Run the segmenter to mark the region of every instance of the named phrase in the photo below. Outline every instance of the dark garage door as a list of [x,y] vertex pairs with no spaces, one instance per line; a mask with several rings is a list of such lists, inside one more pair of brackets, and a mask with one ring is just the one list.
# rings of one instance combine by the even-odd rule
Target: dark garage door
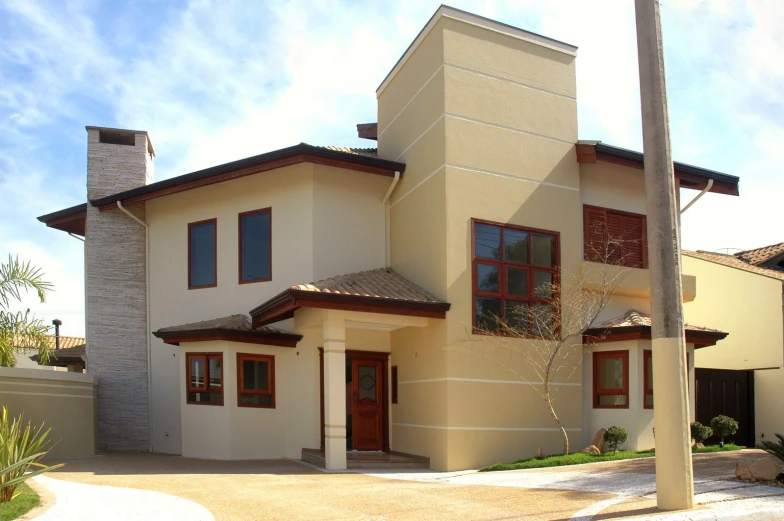
[[[696,420],[704,425],[710,425],[710,420],[714,417],[721,414],[732,417],[739,422],[738,432],[724,441],[734,441],[738,444],[751,447],[755,446],[754,417],[754,371],[695,368],[696,388]],[[705,443],[719,443],[719,438],[715,436],[708,439]]]

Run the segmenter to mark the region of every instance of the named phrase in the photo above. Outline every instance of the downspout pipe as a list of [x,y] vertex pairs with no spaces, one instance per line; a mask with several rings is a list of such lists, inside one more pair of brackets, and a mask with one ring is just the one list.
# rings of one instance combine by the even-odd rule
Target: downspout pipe
[[682,214],[684,213],[704,195],[711,189],[714,183],[714,179],[709,179],[706,187],[683,208],[681,209],[679,213]]
[[385,267],[389,267],[391,263],[391,255],[390,251],[391,247],[390,230],[390,209],[389,200],[394,189],[398,183],[400,178],[400,171],[395,171],[393,179],[382,201],[382,205],[384,209],[384,259]]
[[116,203],[120,210],[145,228],[145,250],[146,260],[145,264],[146,286],[146,293],[145,297],[146,305],[146,334],[147,368],[148,402],[149,422],[149,452],[153,452],[153,420],[152,397],[151,356],[151,337],[150,314],[150,266],[149,243],[149,225],[137,217],[124,207],[119,199]]

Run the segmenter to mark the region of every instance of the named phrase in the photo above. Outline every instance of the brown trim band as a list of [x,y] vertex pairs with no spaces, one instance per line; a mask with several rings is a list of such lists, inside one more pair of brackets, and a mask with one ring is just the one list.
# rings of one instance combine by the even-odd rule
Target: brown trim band
[[248,330],[230,330],[215,328],[217,329],[165,332],[157,331],[152,334],[161,339],[167,344],[178,345],[182,342],[197,342],[219,340],[286,347],[296,347],[297,343],[302,339],[302,335],[281,332]]
[[[635,326],[619,327],[604,329],[595,328],[586,330],[583,336],[583,343],[588,344],[605,343],[629,340],[651,340],[651,326]],[[695,349],[715,345],[718,341],[727,337],[728,333],[717,331],[706,331],[685,329],[685,339],[687,343],[694,343]]]
[[261,305],[250,311],[252,319],[252,327],[259,327],[291,317],[296,310],[302,307],[388,314],[406,316],[412,316],[444,319],[451,306],[449,303],[400,300],[377,297],[315,292],[313,291],[288,289]]

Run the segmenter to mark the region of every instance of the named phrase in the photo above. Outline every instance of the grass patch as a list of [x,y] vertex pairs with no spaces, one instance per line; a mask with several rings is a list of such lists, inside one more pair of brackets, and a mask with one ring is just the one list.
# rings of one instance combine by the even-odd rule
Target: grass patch
[[[564,466],[592,463],[654,457],[656,453],[647,451],[621,451],[596,455],[580,452],[567,455],[554,455],[541,458],[532,458],[511,463],[499,463],[482,468],[479,472],[501,471],[540,468]],[[726,443],[724,447],[714,446],[709,446],[699,449],[693,449],[693,453],[703,453],[735,451],[743,447]]]
[[31,489],[27,484],[21,483],[17,488],[15,492],[17,496],[9,502],[4,502],[0,503],[0,521],[11,521],[23,515],[39,504],[39,495]]

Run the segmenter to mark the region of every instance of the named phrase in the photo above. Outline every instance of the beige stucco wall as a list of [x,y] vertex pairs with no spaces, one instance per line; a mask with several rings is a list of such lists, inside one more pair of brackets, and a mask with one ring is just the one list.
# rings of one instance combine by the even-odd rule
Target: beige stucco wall
[[[218,341],[183,343],[179,348],[179,402],[183,427],[182,456],[207,459],[266,459],[283,458],[300,459],[302,448],[318,448],[320,444],[320,428],[319,347],[323,345],[323,336],[321,327],[311,327],[297,331],[304,336],[296,348]],[[250,408],[237,406],[237,353],[264,354],[275,356],[275,408]],[[218,352],[223,354],[224,402],[223,406],[188,404],[186,398],[186,380],[185,353]],[[379,330],[348,328],[346,332],[346,350],[390,352],[390,332]]]
[[[151,200],[147,204],[147,221],[150,227],[151,305],[151,329],[210,319],[248,311],[291,285],[383,266],[384,216],[381,200],[391,181],[387,177],[310,164],[300,164]],[[180,402],[180,350],[153,337],[152,354],[153,380],[152,387],[154,451],[181,453]],[[267,207],[272,208],[272,281],[249,284],[238,284],[238,213]],[[218,287],[193,290],[187,289],[187,223],[217,217]]]
[[784,368],[766,370],[759,370],[754,372],[755,412],[755,432],[757,441],[768,440],[776,442],[775,433],[784,434],[784,416],[782,416],[782,396],[784,396]]
[[[630,450],[645,450],[655,447],[654,426],[654,409],[645,409],[644,404],[644,351],[652,349],[650,340],[631,340],[600,344],[585,354],[583,369],[583,406],[586,412],[583,442],[585,446],[591,443],[597,431],[615,425],[625,428],[629,434],[629,438],[622,448]],[[593,408],[593,352],[628,351],[629,355],[629,408]],[[686,344],[688,356],[689,406],[692,421],[695,415],[694,344]]]
[[696,351],[696,363],[698,367],[722,369],[754,369],[780,367],[784,364],[784,323],[782,309],[782,281],[776,279],[683,255],[683,272],[697,275],[699,287],[698,295],[694,301],[683,306],[686,322],[719,329],[730,334],[714,346]]
[[80,457],[94,455],[96,440],[95,436],[96,388],[93,375],[56,371],[45,371],[30,369],[0,367],[0,403],[7,407],[11,416],[24,415],[24,422],[29,421],[36,425],[44,424],[45,428],[51,428],[48,458]]
[[[471,217],[556,231],[561,234],[561,260],[570,269],[575,269],[581,253],[579,173],[573,146],[576,136],[574,57],[502,34],[450,19],[441,19],[379,95],[379,155],[407,162],[406,175],[392,195],[392,267],[453,305],[444,322],[431,320],[427,329],[407,328],[392,332],[392,364],[398,366],[400,404],[392,406],[393,449],[431,457],[431,467],[442,470],[467,468],[533,455],[540,446],[549,452],[560,450],[560,439],[540,397],[524,382],[532,377],[518,366],[502,367],[471,352],[470,346],[489,346],[493,342],[471,334]],[[575,441],[581,438],[580,376],[563,389],[557,408]]]

